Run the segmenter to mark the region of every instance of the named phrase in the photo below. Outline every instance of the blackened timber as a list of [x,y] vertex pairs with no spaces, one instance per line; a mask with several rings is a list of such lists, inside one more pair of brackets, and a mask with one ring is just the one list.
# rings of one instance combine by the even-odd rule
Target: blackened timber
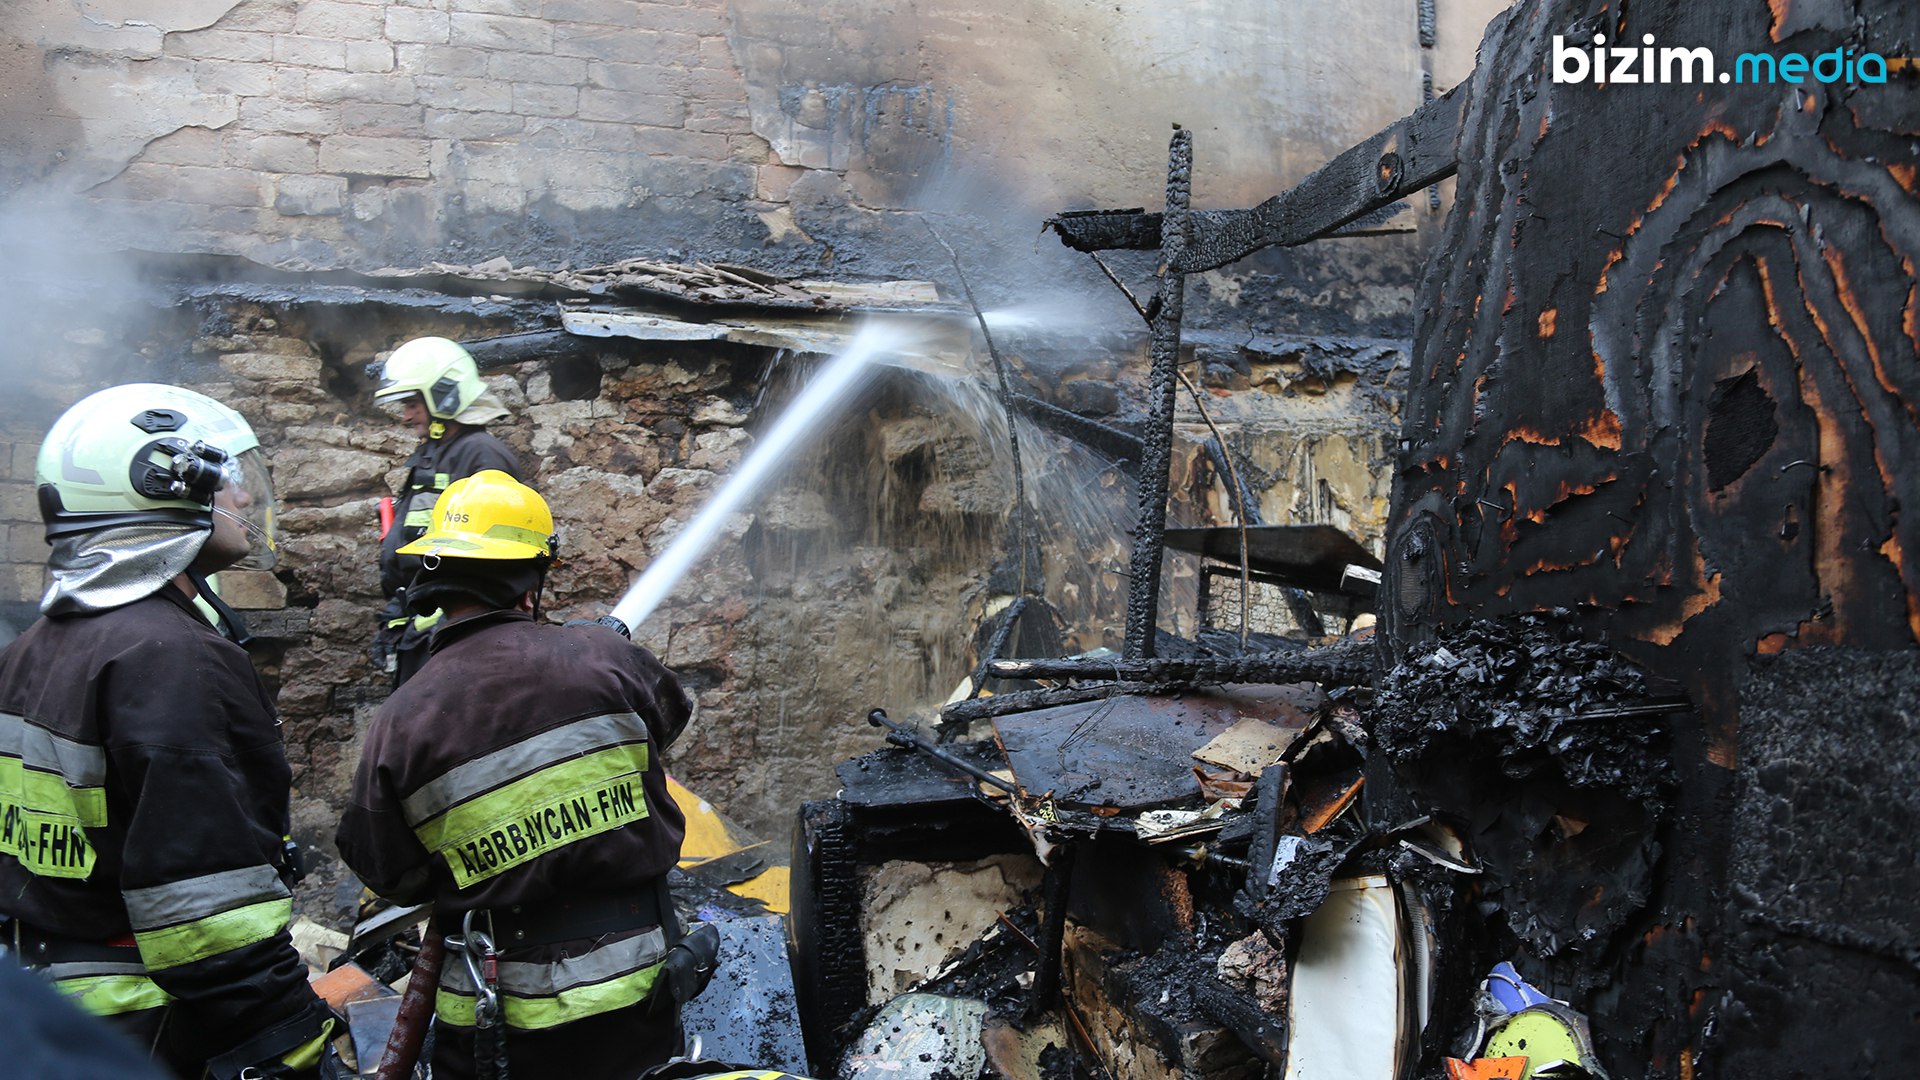
[[1074,863],[1077,850],[1073,844],[1062,844],[1056,850],[1046,870],[1044,882],[1044,918],[1039,945],[1038,963],[1029,1001],[1028,1017],[1035,1017],[1047,1009],[1059,992],[1068,901]]
[[1271,1065],[1284,1069],[1288,1062],[1288,1031],[1286,1018],[1267,1012],[1246,995],[1235,991],[1213,980],[1201,979],[1192,988],[1196,1002],[1204,1013],[1229,1029],[1257,1056]]
[[1065,245],[1074,250],[1087,253],[1111,250],[1155,250],[1161,245],[1162,215],[1134,208],[1123,210],[1102,210],[1066,212],[1048,220],[1045,225],[1058,234]]
[[1070,658],[1003,660],[987,664],[988,675],[998,678],[1023,679],[1102,679],[1139,682],[1224,683],[1284,683],[1309,681],[1332,686],[1364,685],[1370,678],[1369,646],[1339,645],[1323,649],[1233,657],[1093,659]]
[[[1045,223],[1060,234],[1064,244],[1074,250],[1091,253],[1109,250],[1155,250],[1159,245],[1162,214],[1128,210],[1067,212]],[[1272,246],[1292,246],[1320,239],[1390,235],[1413,231],[1412,225],[1394,227],[1388,223],[1411,208],[1405,201],[1396,201],[1379,206],[1330,231],[1294,240],[1276,241]],[[1250,210],[1220,211],[1192,211],[1194,221],[1212,223],[1254,212]]]
[[604,345],[575,335],[563,330],[554,330],[514,334],[463,342],[478,368],[485,370],[500,368],[528,361],[551,361],[561,356],[593,357]]
[[[1347,150],[1289,190],[1250,209],[1191,212],[1184,252],[1176,268],[1185,274],[1214,269],[1268,246],[1295,246],[1333,235],[1344,227],[1453,174],[1457,166],[1455,148],[1464,97],[1455,89]],[[1108,250],[1148,250],[1161,245],[1162,215],[1121,210],[1061,214],[1048,222],[1068,247],[1085,252]]]
[[1058,706],[1076,704],[1120,693],[1141,694],[1153,692],[1162,688],[1149,686],[1105,683],[1093,686],[1052,687],[1036,690],[1015,691],[957,702],[943,707],[939,723],[944,727],[964,725],[980,719],[989,719],[1014,713]]
[[1249,211],[1226,212],[1198,217],[1178,268],[1187,274],[1223,266],[1263,247],[1295,245],[1325,236],[1351,221],[1452,175],[1458,165],[1455,150],[1464,96],[1455,91],[1437,99],[1334,158],[1289,191],[1268,200]]
[[1161,288],[1151,311],[1151,364],[1148,389],[1149,417],[1145,428],[1137,484],[1138,514],[1130,562],[1131,575],[1124,649],[1127,659],[1152,657],[1162,561],[1178,363],[1184,304],[1184,275],[1176,269],[1184,249],[1191,191],[1192,135],[1184,129],[1176,129],[1170,144],[1165,226],[1162,231]]
[[1135,462],[1142,458],[1142,440],[1137,436],[1042,400],[1016,392],[1012,394],[1013,407],[1023,416],[1043,428],[1095,450],[1113,460]]

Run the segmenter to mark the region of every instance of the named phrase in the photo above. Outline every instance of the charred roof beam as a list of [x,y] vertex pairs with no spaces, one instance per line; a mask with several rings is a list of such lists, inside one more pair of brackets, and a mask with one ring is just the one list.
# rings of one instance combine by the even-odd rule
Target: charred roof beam
[[[1212,270],[1269,246],[1295,246],[1333,235],[1417,191],[1454,174],[1457,168],[1456,143],[1465,98],[1458,87],[1335,157],[1291,189],[1250,209],[1189,211],[1186,243],[1173,269],[1185,274]],[[1160,249],[1163,215],[1134,210],[1066,212],[1047,221],[1068,247],[1084,252]]]

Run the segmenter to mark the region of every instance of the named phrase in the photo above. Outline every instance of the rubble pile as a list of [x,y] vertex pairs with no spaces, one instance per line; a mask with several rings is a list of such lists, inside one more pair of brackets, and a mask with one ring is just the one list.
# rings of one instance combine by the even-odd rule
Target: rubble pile
[[[1231,1079],[1322,1074],[1353,1047],[1366,1048],[1353,1076],[1545,1077],[1606,1076],[1584,1016],[1563,1001],[1602,986],[1635,937],[1670,816],[1669,725],[1683,704],[1641,669],[1549,613],[1471,624],[1417,649],[1373,686],[1101,682],[1090,676],[1007,685],[1005,694],[948,704],[937,745],[877,713],[895,745],[842,765],[840,799],[808,805],[796,849],[798,982],[816,1070],[850,1078],[888,1049],[883,1025],[959,999],[987,1030],[1028,1033],[984,1054],[989,1075]],[[971,858],[993,851],[1038,860],[1042,883],[975,899],[1000,906],[988,931],[925,968],[921,980],[849,993],[849,974],[888,943],[874,936],[895,898],[874,886],[894,864],[954,856],[955,835],[971,837]],[[1295,641],[1289,654],[1338,672],[1360,642],[1311,649]],[[1163,655],[1193,657],[1204,650],[1162,634]],[[1230,640],[1216,632],[1204,653],[1234,659]],[[950,1037],[971,1046],[973,1028],[960,1024]]]

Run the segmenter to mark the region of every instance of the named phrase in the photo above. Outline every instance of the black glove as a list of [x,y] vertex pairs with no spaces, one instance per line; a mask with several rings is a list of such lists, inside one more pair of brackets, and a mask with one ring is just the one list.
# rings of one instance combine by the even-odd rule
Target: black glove
[[401,628],[382,625],[375,632],[368,652],[376,670],[392,675],[397,664],[396,653],[402,632]]
[[[347,1031],[347,1023],[322,1000],[316,999],[303,1010],[257,1034],[231,1050],[207,1061],[206,1072],[214,1080],[346,1080],[352,1075],[340,1060],[332,1045],[333,1039]],[[315,1039],[323,1039],[317,1060],[300,1069],[289,1065],[286,1058],[297,1054],[303,1046],[310,1048]]]
[[684,1005],[698,995],[708,984],[717,965],[720,942],[719,932],[713,924],[702,924],[671,949],[662,963],[660,983],[675,1006]]
[[390,674],[394,672],[397,662],[396,654],[401,640],[410,619],[404,608],[404,591],[389,600],[379,615],[379,621],[371,642],[369,654],[377,670]]

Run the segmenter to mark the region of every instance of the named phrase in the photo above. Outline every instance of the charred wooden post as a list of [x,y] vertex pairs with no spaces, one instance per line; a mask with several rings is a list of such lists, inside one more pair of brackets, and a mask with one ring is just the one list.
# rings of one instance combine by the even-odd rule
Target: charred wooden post
[[1153,657],[1171,457],[1171,443],[1184,303],[1185,274],[1176,269],[1184,251],[1191,190],[1192,135],[1184,129],[1176,129],[1170,147],[1164,223],[1161,233],[1161,288],[1149,309],[1151,332],[1151,364],[1147,398],[1150,411],[1143,436],[1137,487],[1139,512],[1130,564],[1131,575],[1124,652],[1129,659]]
[[[1487,868],[1533,923],[1510,920],[1552,991],[1591,1011],[1602,1060],[1615,1075],[1814,1074],[1846,1062],[1908,1060],[1920,1051],[1917,928],[1885,899],[1920,891],[1915,716],[1920,705],[1920,307],[1920,94],[1905,58],[1920,44],[1920,18],[1910,0],[1753,0],[1707,5],[1670,0],[1523,0],[1491,27],[1465,94],[1456,203],[1425,283],[1390,517],[1380,626],[1386,659],[1411,671],[1464,634],[1478,635],[1491,662],[1505,663],[1498,628],[1558,623],[1685,690],[1698,709],[1645,727],[1645,717],[1592,730],[1600,747],[1653,753],[1646,766],[1671,765],[1671,804],[1618,808],[1598,785],[1560,774],[1558,809],[1587,839],[1561,828],[1522,864],[1495,853]],[[1639,46],[1709,47],[1721,73],[1741,54],[1891,58],[1887,82],[1848,78],[1595,81],[1555,80],[1567,42],[1590,69],[1597,35],[1644,73]],[[1447,802],[1448,772],[1496,767],[1418,751],[1388,715],[1382,733],[1402,779],[1430,802]],[[1609,833],[1640,863],[1629,889],[1575,855]],[[1782,711],[1782,701],[1823,702],[1810,716]]]
[[1064,844],[1057,849],[1046,871],[1043,888],[1044,919],[1037,947],[1037,966],[1028,1005],[1028,1017],[1037,1016],[1049,1009],[1059,994],[1068,906],[1073,869],[1077,848],[1072,844]]

